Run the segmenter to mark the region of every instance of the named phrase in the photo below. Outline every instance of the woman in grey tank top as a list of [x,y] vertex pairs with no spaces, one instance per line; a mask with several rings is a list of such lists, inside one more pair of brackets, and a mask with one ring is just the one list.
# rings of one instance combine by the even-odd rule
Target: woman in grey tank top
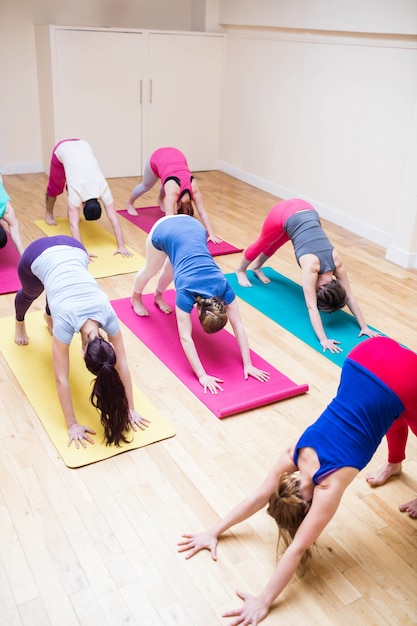
[[253,272],[262,283],[267,284],[271,282],[261,269],[264,263],[283,245],[288,241],[292,242],[297,261],[302,270],[302,286],[311,324],[323,349],[335,353],[343,351],[338,340],[327,338],[319,311],[332,312],[338,310],[347,305],[356,319],[360,329],[359,336],[366,335],[370,337],[376,337],[379,333],[369,328],[351,289],[346,269],[338,253],[334,248],[321,226],[319,216],[312,205],[301,199],[292,199],[277,203],[267,215],[257,240],[244,251],[244,256],[236,272],[239,285],[243,287],[252,286],[246,274],[247,267],[254,261]]

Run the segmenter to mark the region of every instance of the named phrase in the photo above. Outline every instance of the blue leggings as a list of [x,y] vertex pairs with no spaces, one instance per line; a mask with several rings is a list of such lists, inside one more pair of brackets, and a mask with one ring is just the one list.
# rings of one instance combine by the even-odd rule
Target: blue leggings
[[[46,250],[54,246],[63,245],[75,247],[85,250],[82,244],[72,237],[64,235],[40,238],[32,242],[24,251],[18,263],[18,273],[22,288],[16,293],[15,301],[16,321],[24,321],[25,315],[27,311],[35,299],[37,299],[44,289],[42,282],[32,273],[31,268],[34,261]],[[46,301],[46,311],[49,316],[50,314],[48,303]]]

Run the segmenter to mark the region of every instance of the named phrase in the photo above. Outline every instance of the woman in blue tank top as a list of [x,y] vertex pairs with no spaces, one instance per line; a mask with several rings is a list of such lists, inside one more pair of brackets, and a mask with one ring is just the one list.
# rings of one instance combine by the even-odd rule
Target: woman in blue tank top
[[[268,504],[267,512],[276,520],[280,536],[286,548],[265,588],[257,597],[238,592],[238,596],[244,601],[243,606],[222,616],[238,618],[232,624],[257,624],[266,617],[272,604],[289,582],[298,568],[304,565],[314,543],[335,514],[345,490],[371,459],[383,436],[387,434],[389,451],[395,451],[400,462],[405,456],[406,433],[409,427],[417,436],[417,354],[387,337],[376,337],[361,343],[350,352],[343,366],[340,383],[336,396],[315,423],[306,429],[297,442],[282,453],[275,465],[258,488],[211,528],[199,534],[185,534],[178,545],[180,552],[188,552],[187,559],[203,549],[210,549],[213,560],[217,559],[218,537],[234,525],[248,518]],[[417,519],[417,498],[399,508]],[[398,429],[398,423],[406,428]]]

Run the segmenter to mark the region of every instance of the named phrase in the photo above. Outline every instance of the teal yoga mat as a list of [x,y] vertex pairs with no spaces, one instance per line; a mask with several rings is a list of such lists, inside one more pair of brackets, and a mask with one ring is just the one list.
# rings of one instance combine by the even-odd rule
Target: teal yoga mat
[[328,337],[339,341],[343,352],[335,354],[328,351],[324,352],[312,328],[305,303],[302,287],[269,267],[263,267],[264,274],[272,281],[267,285],[262,284],[251,270],[248,271],[248,277],[253,287],[240,287],[235,274],[225,274],[238,296],[311,347],[341,367],[350,350],[368,337],[358,337],[359,328],[354,316],[342,310],[331,313],[321,313],[324,329]]

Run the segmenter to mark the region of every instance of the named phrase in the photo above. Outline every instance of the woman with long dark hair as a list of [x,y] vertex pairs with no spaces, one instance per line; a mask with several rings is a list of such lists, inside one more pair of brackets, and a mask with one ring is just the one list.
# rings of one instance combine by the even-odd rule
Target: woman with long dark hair
[[[15,325],[15,342],[23,347],[29,343],[25,325],[25,314],[34,300],[45,290],[46,296],[45,320],[52,335],[52,358],[59,400],[68,427],[69,445],[74,441],[77,448],[95,442],[90,435],[95,434],[93,430],[78,423],[74,412],[69,383],[69,347],[74,334],[79,331],[82,342],[82,353],[88,370],[96,376],[90,399],[92,404],[98,409],[103,427],[106,443],[118,445],[129,440],[128,431],[147,428],[149,422],[134,409],[132,384],[119,322],[108,298],[88,271],[88,253],[82,244],[72,237],[56,236],[37,239],[27,247],[19,261],[18,272],[22,287],[16,294],[15,303],[16,318]],[[103,337],[101,328],[105,331],[107,338]]]
[[[297,569],[303,566],[313,545],[335,514],[345,490],[371,459],[386,433],[389,446],[403,451],[400,460],[405,457],[405,444],[408,427],[417,435],[417,354],[388,337],[376,337],[363,342],[351,350],[343,365],[340,383],[336,396],[317,420],[302,433],[297,442],[284,451],[261,485],[227,515],[208,530],[197,534],[185,534],[179,544],[179,552],[188,552],[188,559],[204,548],[210,550],[213,560],[217,559],[218,537],[236,524],[248,518],[267,505],[267,513],[275,519],[285,549],[269,581],[258,597],[245,593],[236,593],[245,602],[240,608],[225,613],[223,617],[234,617],[229,626],[257,624],[266,617],[272,604],[290,581]],[[415,510],[407,503],[399,508],[414,517]]]

